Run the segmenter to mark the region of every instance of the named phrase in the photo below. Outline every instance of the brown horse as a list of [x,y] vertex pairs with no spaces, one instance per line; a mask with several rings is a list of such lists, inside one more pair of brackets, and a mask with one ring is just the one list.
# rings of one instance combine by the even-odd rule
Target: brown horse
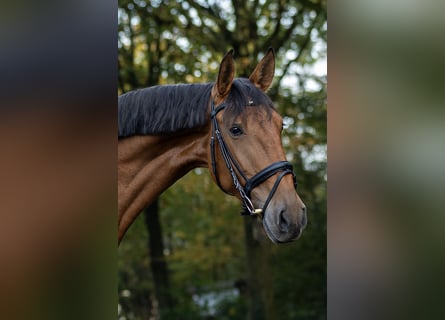
[[213,179],[223,192],[238,197],[242,202],[246,214],[261,217],[267,235],[273,242],[282,243],[297,239],[306,224],[306,208],[295,191],[296,183],[292,167],[286,160],[281,140],[282,119],[265,93],[272,83],[275,66],[275,54],[270,48],[248,79],[244,78],[234,79],[235,67],[232,50],[227,53],[222,60],[216,82],[207,84],[169,85],[152,87],[129,92],[119,97],[118,184],[118,237],[119,243],[126,231],[141,211],[166,189],[192,169],[199,167],[209,168]]

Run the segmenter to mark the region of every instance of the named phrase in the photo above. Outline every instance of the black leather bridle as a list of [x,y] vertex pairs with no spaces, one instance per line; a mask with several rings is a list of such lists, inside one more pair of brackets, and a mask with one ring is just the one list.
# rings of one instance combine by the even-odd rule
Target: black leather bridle
[[[292,165],[287,161],[280,161],[273,163],[262,170],[249,179],[245,175],[239,165],[235,160],[228,148],[222,136],[220,128],[217,120],[215,116],[227,106],[223,103],[215,108],[214,102],[212,99],[211,106],[211,111],[210,115],[212,122],[212,134],[210,143],[211,153],[212,171],[218,186],[224,191],[220,183],[217,171],[215,148],[215,135],[218,142],[221,153],[232,178],[235,187],[239,193],[243,203],[243,210],[242,215],[257,216],[263,217],[267,207],[278,187],[283,177],[288,174],[292,174],[295,188],[297,187],[296,178]],[[259,209],[255,208],[250,198],[251,191],[256,187],[271,177],[280,172],[264,204],[263,208]],[[245,182],[244,186],[242,186],[238,178],[237,173]]]

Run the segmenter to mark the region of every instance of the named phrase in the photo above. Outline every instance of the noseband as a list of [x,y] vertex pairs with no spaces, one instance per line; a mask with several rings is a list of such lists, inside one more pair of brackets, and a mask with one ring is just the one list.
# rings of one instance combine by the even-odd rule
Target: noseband
[[[211,108],[211,112],[210,116],[212,120],[212,135],[210,143],[211,151],[212,171],[218,186],[224,191],[220,183],[219,177],[217,173],[215,146],[215,135],[218,142],[221,153],[232,178],[235,187],[239,193],[243,203],[243,210],[242,215],[255,216],[263,216],[267,207],[278,187],[283,177],[288,174],[292,174],[295,188],[297,187],[295,172],[294,174],[292,165],[287,161],[280,161],[273,163],[262,170],[249,179],[245,175],[239,165],[235,160],[228,148],[222,136],[216,115],[227,106],[223,103],[215,108],[214,102],[212,99]],[[271,177],[280,172],[282,172],[278,176],[262,208],[255,209],[255,208],[250,198],[251,191],[256,187]],[[245,182],[244,186],[242,186],[238,178],[237,173]]]

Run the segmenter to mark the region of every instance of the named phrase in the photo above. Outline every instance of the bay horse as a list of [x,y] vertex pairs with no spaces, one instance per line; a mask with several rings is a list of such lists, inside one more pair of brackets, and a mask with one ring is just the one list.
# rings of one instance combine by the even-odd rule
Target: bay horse
[[306,225],[306,208],[296,192],[296,181],[292,166],[286,159],[281,140],[282,120],[269,97],[265,93],[271,85],[275,70],[275,54],[271,47],[248,78],[234,78],[235,66],[232,49],[225,55],[220,64],[216,83],[162,85],[131,91],[118,97],[118,242],[120,243],[126,231],[141,211],[151,203],[164,191],[191,170],[198,167],[209,168],[213,180],[223,192],[241,199],[245,214],[260,217],[267,236],[275,243],[289,242],[297,239]]

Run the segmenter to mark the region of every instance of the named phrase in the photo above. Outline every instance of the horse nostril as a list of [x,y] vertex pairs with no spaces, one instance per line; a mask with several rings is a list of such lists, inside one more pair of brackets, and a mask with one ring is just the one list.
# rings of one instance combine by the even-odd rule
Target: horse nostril
[[307,222],[307,215],[306,208],[304,205],[302,208],[302,215],[301,224],[303,228],[306,226]]
[[281,232],[288,232],[290,224],[285,214],[285,210],[281,210],[279,214],[279,228]]

